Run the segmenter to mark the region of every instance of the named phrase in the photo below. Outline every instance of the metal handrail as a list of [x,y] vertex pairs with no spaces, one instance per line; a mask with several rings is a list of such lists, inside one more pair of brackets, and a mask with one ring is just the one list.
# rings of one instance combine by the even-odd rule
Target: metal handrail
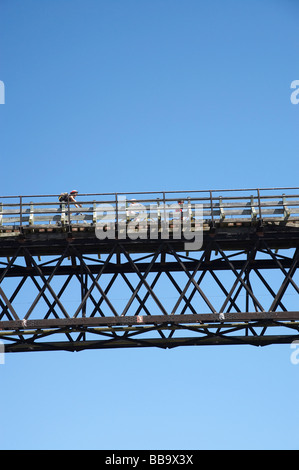
[[[11,225],[21,231],[27,225],[38,225],[38,223],[45,223],[48,219],[50,224],[61,222],[62,213],[66,216],[68,225],[77,220],[81,223],[95,224],[95,212],[98,205],[109,204],[116,209],[115,223],[118,225],[120,219],[124,214],[124,201],[129,206],[133,195],[137,203],[142,204],[148,209],[150,205],[156,204],[157,208],[162,207],[164,211],[167,204],[171,205],[181,200],[188,206],[188,213],[191,217],[196,204],[201,204],[203,209],[203,217],[212,222],[218,221],[241,219],[245,221],[250,220],[299,220],[299,187],[286,187],[282,188],[263,188],[210,190],[168,191],[148,191],[112,193],[79,193],[76,201],[83,206],[77,210],[70,202],[66,203],[65,208],[61,210],[57,194],[38,195],[0,196],[0,231]],[[76,215],[80,211],[80,216]]]

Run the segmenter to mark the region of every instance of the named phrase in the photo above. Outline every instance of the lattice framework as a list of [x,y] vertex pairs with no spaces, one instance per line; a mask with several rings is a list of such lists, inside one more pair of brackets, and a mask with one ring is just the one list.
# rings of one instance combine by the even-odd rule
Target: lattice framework
[[37,259],[36,252],[24,243],[20,243],[7,261],[1,261],[0,278],[0,338],[5,344],[5,352],[59,350],[76,351],[91,349],[131,347],[150,347],[171,348],[182,345],[194,345],[239,344],[264,345],[291,342],[298,338],[299,314],[296,308],[299,290],[297,276],[299,248],[291,247],[281,252],[271,246],[271,238],[257,233],[243,244],[243,249],[232,250],[234,239],[229,247],[212,231],[206,236],[203,250],[187,254],[178,246],[178,242],[161,240],[146,253],[132,253],[132,243],[127,240],[110,242],[100,260],[97,255],[81,253],[82,240],[67,238],[60,255]]

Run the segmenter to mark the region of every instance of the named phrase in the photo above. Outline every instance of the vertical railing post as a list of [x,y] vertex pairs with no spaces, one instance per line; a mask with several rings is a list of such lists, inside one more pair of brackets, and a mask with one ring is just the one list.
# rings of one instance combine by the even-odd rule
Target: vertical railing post
[[34,208],[33,201],[31,201],[30,204],[29,222],[29,225],[34,225]]
[[251,220],[254,221],[255,221],[257,216],[256,211],[254,205],[254,196],[252,195],[250,196],[251,202]]
[[22,221],[22,207],[23,205],[22,200],[22,196],[19,196],[20,214],[20,219],[19,230],[21,234],[23,232]]
[[93,223],[91,224],[96,225],[97,221],[97,205],[95,199],[93,202],[92,222]]
[[213,200],[212,191],[210,191],[210,195],[211,211],[211,217],[212,227],[214,227],[214,221],[213,206]]
[[162,221],[161,228],[162,231],[161,236],[162,239],[168,238],[169,230],[169,226],[167,226],[167,222],[168,220],[166,212],[166,201],[165,192],[163,192],[163,211],[164,217],[163,215],[164,220]]
[[220,219],[222,222],[225,218],[225,215],[223,207],[222,196],[219,196],[219,205]]
[[156,213],[157,221],[157,231],[159,235],[159,229],[161,232],[161,220],[160,203],[160,198],[157,198],[157,215]]
[[0,226],[4,225],[3,224],[3,204],[1,201],[0,206]]
[[290,216],[290,211],[287,205],[286,199],[286,195],[284,194],[282,194],[283,209],[284,213],[284,219],[288,219]]
[[68,209],[68,231],[70,235],[71,232],[71,222],[70,207],[70,196],[68,195],[67,205]]
[[115,232],[118,239],[119,237],[119,214],[118,199],[118,195],[119,194],[115,193],[116,212],[115,225]]
[[262,218],[261,203],[260,193],[260,189],[258,187],[257,192],[258,198],[259,214],[260,224],[262,224]]
[[187,197],[187,204],[188,216],[190,220],[191,224],[192,223],[194,216],[193,218],[192,207],[191,198],[189,197]]

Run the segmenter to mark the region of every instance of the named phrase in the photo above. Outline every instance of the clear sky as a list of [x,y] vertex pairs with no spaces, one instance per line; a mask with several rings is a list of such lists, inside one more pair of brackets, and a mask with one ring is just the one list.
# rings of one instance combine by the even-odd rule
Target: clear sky
[[[50,194],[77,189],[83,193],[298,186],[299,106],[291,103],[291,82],[299,79],[299,3],[292,0],[0,0],[0,80],[5,84],[5,104],[0,106],[1,195]],[[291,348],[287,345],[258,348],[248,346],[183,348],[163,351],[157,349],[11,354],[0,368],[1,402],[0,449],[210,449],[229,448],[299,449],[298,414],[299,367],[290,362]]]

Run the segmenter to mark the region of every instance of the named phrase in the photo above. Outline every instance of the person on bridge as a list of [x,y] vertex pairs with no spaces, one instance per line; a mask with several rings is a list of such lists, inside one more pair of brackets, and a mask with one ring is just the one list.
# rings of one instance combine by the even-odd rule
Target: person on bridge
[[[76,208],[81,207],[83,206],[77,202],[75,198],[77,196],[78,192],[77,190],[73,190],[69,193],[71,194],[66,193],[62,193],[59,198],[59,201],[62,203],[74,203],[74,204]],[[60,204],[60,208],[62,208],[62,204]]]
[[74,203],[76,208],[81,207],[82,207],[82,205],[78,203],[78,205],[75,198],[78,194],[78,191],[76,190],[72,190],[70,193],[69,197],[69,201],[72,203]]

